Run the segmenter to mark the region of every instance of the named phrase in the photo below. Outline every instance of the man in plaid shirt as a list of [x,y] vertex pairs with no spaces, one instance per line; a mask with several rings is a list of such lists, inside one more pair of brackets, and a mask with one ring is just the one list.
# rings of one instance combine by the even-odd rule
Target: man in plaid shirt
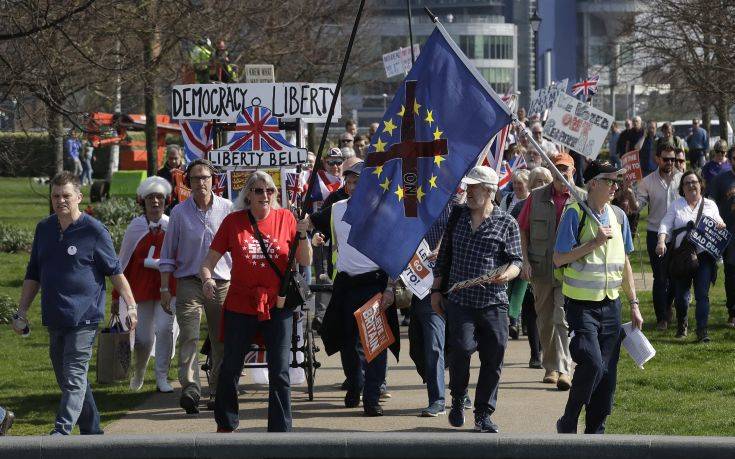
[[[503,359],[508,337],[508,308],[507,283],[519,274],[522,263],[522,256],[519,231],[515,218],[494,206],[494,196],[497,191],[498,177],[494,170],[485,166],[477,166],[471,170],[463,180],[467,186],[467,206],[456,206],[447,228],[434,271],[435,278],[431,299],[432,307],[437,313],[445,314],[451,342],[450,385],[452,400],[449,422],[453,427],[461,427],[464,423],[463,400],[469,381],[470,358],[476,348],[479,352],[481,366],[475,397],[475,431],[498,433],[498,427],[490,418],[496,407],[497,395]],[[453,292],[445,297],[442,288],[442,276],[449,275],[447,286],[478,277],[504,265],[506,269],[485,283]]]

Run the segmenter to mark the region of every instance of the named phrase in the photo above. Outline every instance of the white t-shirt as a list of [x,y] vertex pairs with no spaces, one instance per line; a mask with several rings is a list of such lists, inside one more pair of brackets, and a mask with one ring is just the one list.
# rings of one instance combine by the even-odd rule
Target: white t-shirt
[[351,227],[351,225],[343,221],[343,217],[346,211],[348,199],[344,199],[333,204],[331,209],[334,226],[334,237],[337,243],[337,248],[338,254],[336,266],[338,271],[353,276],[381,269],[376,264],[348,243],[348,239]]
[[[660,224],[658,234],[667,234],[667,240],[670,240],[672,232],[679,228],[686,227],[688,222],[696,220],[697,215],[701,202],[701,198],[693,210],[688,204],[684,197],[680,197],[674,201],[668,209]],[[717,205],[710,199],[704,197],[704,206],[702,212],[702,216],[707,216],[719,223],[723,223]],[[678,233],[674,246],[679,247],[687,231]],[[699,249],[698,253],[703,250]]]

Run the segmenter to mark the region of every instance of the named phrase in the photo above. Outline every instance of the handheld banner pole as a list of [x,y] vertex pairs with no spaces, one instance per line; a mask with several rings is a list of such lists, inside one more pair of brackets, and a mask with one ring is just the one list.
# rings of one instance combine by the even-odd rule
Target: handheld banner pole
[[519,121],[515,113],[512,116],[512,124],[518,128],[537,152],[544,158],[550,167],[551,172],[564,183],[567,188],[574,197],[580,206],[597,225],[599,227],[603,226],[598,218],[591,210],[583,199],[581,195],[577,192],[576,187],[569,183],[567,179],[561,174],[545,152],[535,140],[526,126]]
[[[302,204],[299,210],[299,220],[306,218],[307,210],[312,203],[311,199],[313,188],[316,184],[318,170],[321,164],[321,160],[337,101],[340,96],[340,92],[355,39],[365,4],[365,0],[361,0],[358,8],[348,44],[338,78],[335,90],[335,95],[332,99],[317,153],[315,164],[310,175],[307,191],[307,195]],[[285,298],[289,279],[298,243],[291,245],[285,275],[282,281],[279,296],[279,303],[281,298]]]

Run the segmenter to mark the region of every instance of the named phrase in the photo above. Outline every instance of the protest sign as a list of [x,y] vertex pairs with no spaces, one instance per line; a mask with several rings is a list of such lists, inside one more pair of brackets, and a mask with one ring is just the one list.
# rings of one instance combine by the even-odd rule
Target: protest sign
[[248,64],[244,66],[245,83],[272,83],[275,81],[274,70],[274,66],[267,64]]
[[590,159],[595,159],[607,136],[608,131],[613,121],[613,117],[588,105],[588,104],[565,94],[559,94],[552,106],[546,123],[543,129],[543,133],[545,137],[574,151]]
[[307,150],[302,148],[285,148],[279,151],[231,151],[226,147],[208,151],[208,158],[215,166],[227,169],[248,169],[269,168],[292,167],[307,163]]
[[563,81],[553,83],[548,87],[539,89],[534,92],[528,112],[529,116],[531,114],[537,113],[543,116],[545,112],[551,108],[559,94],[565,94],[568,86],[568,79],[561,80]]
[[[388,78],[399,75],[406,75],[413,65],[410,47],[402,47],[397,50],[387,53],[383,55],[383,61],[386,74]],[[414,53],[414,57],[417,58],[421,49],[418,44],[414,44],[413,47]]]
[[[194,84],[174,86],[172,92],[172,119],[216,120],[225,123],[235,122],[239,113],[249,106],[260,106],[270,109],[274,117],[290,119],[305,118],[325,121],[336,90],[336,84],[318,83],[240,83],[236,84]],[[335,120],[341,118],[341,104],[338,97],[333,118]]]
[[380,301],[383,295],[380,292],[371,298],[361,307],[354,313],[360,336],[361,343],[364,351],[366,361],[370,362],[384,350],[395,342],[395,338],[389,326],[385,312],[380,307]]
[[421,242],[413,257],[410,261],[406,269],[401,273],[400,277],[408,289],[421,300],[430,292],[434,279],[433,274],[434,261],[429,261],[428,258],[432,252],[424,238]]
[[639,154],[638,150],[633,150],[626,153],[621,157],[622,166],[626,169],[625,178],[628,182],[632,183],[640,181],[643,177],[639,159]]
[[717,224],[712,218],[703,215],[698,225],[689,232],[688,239],[697,247],[704,250],[717,259],[721,256],[729,243],[731,238],[731,234],[726,228],[718,229]]

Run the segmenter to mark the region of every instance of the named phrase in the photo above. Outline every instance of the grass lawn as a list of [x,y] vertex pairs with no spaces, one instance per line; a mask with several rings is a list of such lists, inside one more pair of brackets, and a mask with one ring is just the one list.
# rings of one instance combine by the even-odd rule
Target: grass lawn
[[[635,367],[625,351],[621,352],[615,408],[608,421],[608,433],[735,436],[735,363],[734,356],[735,330],[724,327],[726,316],[722,271],[711,293],[710,333],[712,343],[695,345],[693,335],[685,340],[675,340],[673,328],[666,332],[656,332],[649,282],[647,292],[639,282],[638,286],[645,323],[645,332],[657,350],[657,356],[642,370]],[[40,324],[40,306],[38,298],[31,310],[32,336],[27,339],[18,338],[8,327],[0,327],[0,341],[4,346],[0,367],[0,404],[14,410],[18,416],[12,434],[17,435],[47,434],[52,427],[59,398],[59,394],[48,358],[48,339],[46,331]],[[1,178],[0,222],[22,226],[32,230],[39,219],[48,214],[48,201],[32,192],[27,179]],[[126,383],[107,385],[95,385],[96,372],[94,356],[91,363],[90,376],[102,417],[103,425],[117,419],[141,402],[156,388],[150,364],[143,392],[133,394],[129,391]],[[0,253],[0,293],[18,299],[28,255]],[[645,249],[645,215],[639,225],[640,246],[643,251],[644,270],[651,273]],[[639,256],[633,254],[634,271],[640,271]],[[690,312],[690,329],[694,329],[694,308]]]

